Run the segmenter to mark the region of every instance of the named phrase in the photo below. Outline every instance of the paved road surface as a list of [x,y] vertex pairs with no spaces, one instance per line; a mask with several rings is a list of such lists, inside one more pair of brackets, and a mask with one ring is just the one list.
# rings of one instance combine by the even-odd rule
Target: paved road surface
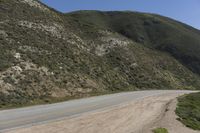
[[68,117],[72,117],[80,115],[84,113],[95,111],[100,109],[104,109],[108,107],[113,106],[140,99],[151,96],[156,96],[164,94],[177,93],[189,93],[192,91],[170,91],[164,90],[166,91],[143,91],[131,92],[114,94],[88,98],[83,99],[75,100],[59,103],[47,105],[42,105],[17,109],[8,110],[0,111],[0,132],[3,131],[19,127],[26,126],[31,126],[31,125],[43,123],[51,121],[57,120]]

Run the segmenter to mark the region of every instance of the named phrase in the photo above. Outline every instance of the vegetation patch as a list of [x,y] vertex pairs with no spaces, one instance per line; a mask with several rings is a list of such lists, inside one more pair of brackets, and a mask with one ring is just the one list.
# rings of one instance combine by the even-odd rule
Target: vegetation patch
[[168,133],[167,129],[163,128],[157,128],[153,130],[153,133]]
[[179,98],[178,99],[178,106],[176,110],[176,113],[179,117],[178,121],[179,120],[185,125],[190,128],[194,129],[195,130],[200,130],[200,93],[192,93],[194,94],[189,94],[181,97]]

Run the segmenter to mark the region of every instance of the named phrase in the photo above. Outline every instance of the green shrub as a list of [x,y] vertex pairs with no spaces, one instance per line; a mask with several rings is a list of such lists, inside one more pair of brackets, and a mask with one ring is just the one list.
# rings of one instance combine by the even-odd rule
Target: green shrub
[[168,133],[167,129],[163,128],[156,128],[158,129],[154,129],[153,132],[154,133]]

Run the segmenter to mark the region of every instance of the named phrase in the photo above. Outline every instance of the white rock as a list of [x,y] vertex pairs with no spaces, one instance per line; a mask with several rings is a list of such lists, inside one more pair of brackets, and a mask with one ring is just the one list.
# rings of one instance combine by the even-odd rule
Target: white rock
[[23,71],[21,67],[17,66],[13,66],[12,68],[14,71],[21,72]]
[[21,0],[19,1],[27,4],[33,7],[35,7],[43,11],[49,11],[49,9],[39,3],[35,0]]
[[20,59],[21,57],[20,53],[15,53],[14,57],[17,59]]

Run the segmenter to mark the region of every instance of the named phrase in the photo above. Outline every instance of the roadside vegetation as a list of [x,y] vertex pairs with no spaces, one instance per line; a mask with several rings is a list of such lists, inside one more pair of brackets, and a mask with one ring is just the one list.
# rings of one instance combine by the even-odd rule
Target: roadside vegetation
[[153,130],[153,133],[168,133],[167,129],[163,128],[157,128]]
[[186,95],[179,98],[178,99],[178,106],[176,110],[176,113],[179,117],[178,121],[179,120],[185,125],[190,128],[194,129],[195,130],[200,130],[200,93],[195,93],[187,95]]

